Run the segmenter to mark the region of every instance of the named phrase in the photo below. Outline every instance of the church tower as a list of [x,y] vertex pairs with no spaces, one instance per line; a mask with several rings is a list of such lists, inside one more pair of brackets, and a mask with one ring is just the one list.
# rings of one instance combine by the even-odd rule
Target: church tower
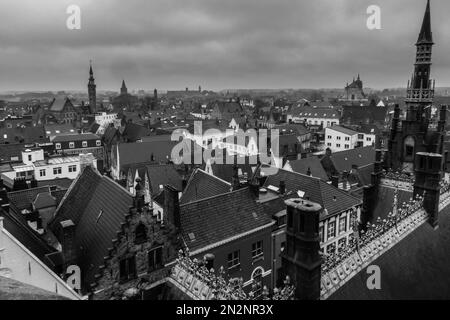
[[387,167],[396,171],[400,171],[413,173],[415,164],[415,155],[419,152],[431,152],[438,153],[440,148],[438,142],[434,140],[440,140],[429,128],[431,113],[431,106],[433,102],[435,82],[430,79],[431,61],[433,42],[431,27],[430,0],[428,0],[421,28],[418,39],[416,43],[416,58],[414,66],[414,72],[407,86],[407,94],[405,102],[406,108],[406,116],[405,120],[400,121],[400,110],[397,105],[394,111],[394,118],[392,122],[390,137],[388,143],[388,152],[386,162]]
[[123,79],[122,83],[121,90],[120,88],[121,95],[127,95],[128,91],[127,93],[127,88]]
[[89,78],[88,87],[89,105],[91,113],[95,113],[96,111],[96,87],[95,80],[93,74],[92,63],[90,63],[90,69],[89,74],[90,74]]

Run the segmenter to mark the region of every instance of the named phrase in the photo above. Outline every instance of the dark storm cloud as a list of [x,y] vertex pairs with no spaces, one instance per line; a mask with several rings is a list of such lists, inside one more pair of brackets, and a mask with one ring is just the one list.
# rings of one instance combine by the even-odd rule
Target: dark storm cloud
[[[424,0],[245,0],[152,0],[148,1],[90,0],[1,0],[0,5],[0,90],[38,89],[42,90],[83,89],[86,84],[88,62],[92,59],[99,89],[117,89],[124,77],[129,87],[149,89],[156,87],[163,89],[203,86],[211,89],[230,88],[341,87],[359,71],[368,86],[380,88],[387,86],[404,86],[411,72],[414,59],[414,43],[418,34],[425,6]],[[444,0],[433,0],[432,5],[433,29],[436,43],[433,72],[440,85],[449,84],[446,34],[450,31],[446,17],[450,4]],[[366,8],[373,3],[382,8],[382,30],[369,31],[366,27]],[[81,7],[81,30],[69,30],[65,27],[67,16],[66,9],[72,3]]]

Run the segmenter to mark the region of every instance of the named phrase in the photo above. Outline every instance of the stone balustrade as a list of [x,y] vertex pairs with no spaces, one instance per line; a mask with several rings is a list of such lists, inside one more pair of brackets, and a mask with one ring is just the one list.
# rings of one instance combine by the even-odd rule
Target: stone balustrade
[[[350,253],[333,256],[328,258],[322,266],[321,293],[321,299],[326,299],[354,276],[395,245],[429,219],[427,214],[418,201],[409,204],[405,212],[401,213],[402,219],[398,222],[398,217],[391,214],[389,218],[384,220],[382,224],[377,226],[373,226],[373,231],[371,235],[361,239],[359,253],[355,241],[350,245]],[[450,191],[447,191],[441,195],[439,209],[441,211],[450,204]],[[413,212],[406,212],[409,210]],[[332,263],[329,262],[330,258]]]
[[383,186],[394,188],[397,188],[401,190],[408,191],[412,192],[414,188],[414,181],[398,180],[386,178],[382,178],[380,181],[380,185]]

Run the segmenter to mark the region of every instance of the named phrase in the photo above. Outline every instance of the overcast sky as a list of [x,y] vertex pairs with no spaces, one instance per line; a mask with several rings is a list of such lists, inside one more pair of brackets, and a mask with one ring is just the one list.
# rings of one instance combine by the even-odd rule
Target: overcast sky
[[[199,84],[205,89],[244,88],[341,88],[359,72],[366,87],[379,88],[405,86],[413,70],[415,46],[426,4],[424,0],[151,0],[0,0],[0,91],[13,90],[61,90],[66,89],[85,90],[87,83],[89,62],[92,58],[98,90],[119,90],[123,77],[129,89],[172,89],[197,88]],[[438,87],[450,85],[450,21],[447,16],[450,11],[450,0],[432,0],[431,7],[433,35],[435,40],[432,73]],[[367,7],[374,3],[381,7],[381,30],[367,30]],[[81,30],[68,30],[66,8],[75,3],[81,8]]]

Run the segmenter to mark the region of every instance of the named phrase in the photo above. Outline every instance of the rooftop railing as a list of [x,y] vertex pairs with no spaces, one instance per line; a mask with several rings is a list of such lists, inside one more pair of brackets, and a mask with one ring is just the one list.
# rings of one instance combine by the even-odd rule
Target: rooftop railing
[[[359,235],[356,231],[350,241],[349,245],[341,251],[335,254],[325,256],[322,266],[321,295],[321,299],[326,299],[359,272],[366,267],[372,262],[387,251],[422,224],[428,219],[428,215],[422,207],[423,198],[419,198],[403,204],[397,211],[397,213],[389,213],[386,219],[379,218],[376,223],[369,225],[367,231],[363,232]],[[441,193],[439,211],[440,211],[450,204],[450,191],[447,183],[444,193]]]
[[295,288],[290,282],[289,277],[286,277],[283,288],[274,288],[272,295],[266,286],[259,288],[254,284],[248,294],[243,290],[243,278],[235,278],[227,279],[224,268],[220,267],[217,273],[212,269],[208,270],[204,263],[196,259],[190,259],[189,252],[187,248],[184,252],[180,249],[178,258],[170,276],[171,280],[175,282],[177,286],[191,298],[195,300],[265,300],[269,299],[274,300],[292,300],[294,296]]

